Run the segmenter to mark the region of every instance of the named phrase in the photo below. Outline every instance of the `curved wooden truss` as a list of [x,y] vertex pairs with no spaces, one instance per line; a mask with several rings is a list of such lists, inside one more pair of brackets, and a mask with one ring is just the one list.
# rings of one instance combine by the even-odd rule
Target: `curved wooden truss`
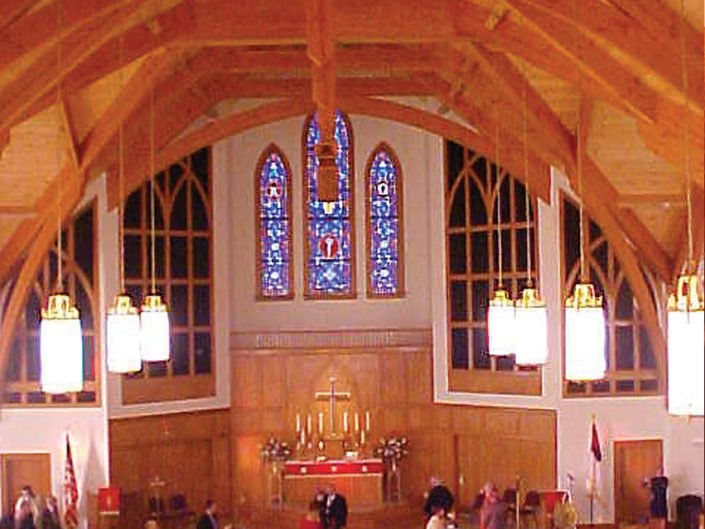
[[[33,278],[38,256],[46,252],[56,216],[55,193],[60,179],[66,192],[60,208],[64,215],[77,203],[85,182],[107,170],[111,204],[115,204],[116,135],[119,122],[124,119],[129,193],[147,177],[149,162],[149,95],[155,91],[157,164],[160,168],[199,147],[255,126],[331,108],[398,121],[457,141],[491,156],[496,119],[502,120],[503,166],[524,179],[522,148],[525,88],[532,189],[549,199],[549,166],[561,167],[575,182],[576,121],[581,118],[588,155],[584,167],[586,207],[605,232],[623,264],[641,307],[650,307],[639,261],[668,282],[685,258],[683,205],[672,200],[682,192],[684,122],[688,124],[691,173],[695,187],[696,250],[702,254],[704,63],[701,1],[686,0],[686,24],[665,0],[584,0],[577,8],[559,0],[507,0],[497,4],[480,0],[353,0],[345,2],[287,0],[233,3],[220,0],[7,0],[0,11],[0,107],[0,183],[7,192],[0,200],[0,280],[21,262],[20,278]],[[4,316],[0,346],[0,374],[4,370],[13,316],[26,297],[27,283],[18,281]],[[643,308],[654,349],[662,350],[663,338],[654,309]],[[426,96],[426,109],[380,99],[395,96]],[[269,101],[237,112],[231,101],[264,99]],[[687,95],[681,78],[681,56],[687,68]],[[60,152],[61,170],[57,171],[54,149]],[[36,138],[49,136],[54,139],[41,144]]]

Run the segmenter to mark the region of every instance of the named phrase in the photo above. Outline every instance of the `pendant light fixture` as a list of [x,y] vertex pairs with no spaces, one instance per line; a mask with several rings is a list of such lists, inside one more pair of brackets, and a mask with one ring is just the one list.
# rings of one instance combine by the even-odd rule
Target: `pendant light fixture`
[[[107,341],[107,367],[110,372],[117,373],[127,373],[139,371],[141,367],[140,342],[140,322],[137,310],[134,306],[130,297],[125,291],[124,280],[123,204],[124,196],[124,120],[121,114],[118,129],[118,223],[118,255],[119,293],[115,298],[114,304],[108,311],[106,331]],[[124,82],[122,69],[123,65],[124,31],[124,14],[120,36],[119,64],[121,92],[124,88]]]
[[523,102],[524,165],[525,177],[525,194],[527,262],[527,285],[522,292],[521,299],[516,300],[515,325],[516,329],[515,358],[516,365],[541,365],[545,363],[548,355],[547,319],[547,310],[545,301],[541,298],[538,288],[534,287],[532,276],[532,258],[530,229],[531,225],[530,206],[530,186],[528,168],[527,84],[526,69],[524,63]]
[[497,198],[497,237],[498,259],[498,283],[493,297],[489,302],[487,317],[488,351],[491,356],[505,356],[514,354],[515,336],[514,337],[515,311],[514,304],[507,290],[504,289],[502,279],[503,257],[501,223],[501,202],[502,174],[499,155],[499,114],[497,110],[496,115],[496,154],[495,158]]
[[154,91],[153,88],[150,92],[150,204],[151,214],[150,218],[151,238],[151,279],[150,292],[144,299],[140,314],[141,330],[141,350],[142,360],[149,362],[166,361],[170,359],[170,333],[167,307],[156,289],[155,244],[155,181],[154,177],[155,169],[154,160],[155,156],[154,123]]
[[[57,285],[55,293],[48,297],[46,308],[42,308],[40,328],[40,344],[41,388],[43,392],[53,394],[82,391],[83,386],[83,341],[79,311],[72,303],[70,297],[63,287],[62,255],[61,204],[62,193],[59,148],[62,140],[57,133],[57,223]],[[61,102],[61,76],[62,72],[61,41],[62,18],[61,0],[57,4],[57,16],[59,41],[57,45],[58,67],[57,90],[57,110]]]
[[577,162],[579,207],[580,257],[580,276],[573,293],[565,302],[565,378],[569,381],[591,381],[603,379],[606,371],[605,344],[605,321],[601,296],[596,296],[594,285],[589,282],[585,260],[585,235],[582,178],[582,159],[583,153],[580,117],[577,124]]
[[668,328],[668,414],[687,416],[705,414],[704,391],[704,303],[693,251],[691,182],[690,177],[690,160],[688,140],[689,130],[688,118],[689,106],[687,68],[685,57],[684,24],[684,6],[681,0],[680,41],[684,98],[684,174],[685,178],[688,249],[688,258],[682,275],[678,278],[676,292],[669,297],[667,322]]
[[[602,297],[596,295],[594,286],[589,280],[585,259],[585,250],[584,201],[582,168],[584,151],[582,132],[581,112],[579,112],[576,131],[577,147],[577,180],[579,208],[580,274],[572,295],[565,301],[565,379],[569,381],[582,382],[600,380],[604,378],[606,370],[605,343],[605,317],[602,305]],[[578,91],[582,98],[581,65],[582,55],[579,49],[577,65]],[[572,5],[575,20],[578,20],[575,0],[573,0]],[[576,45],[578,37],[576,32]]]

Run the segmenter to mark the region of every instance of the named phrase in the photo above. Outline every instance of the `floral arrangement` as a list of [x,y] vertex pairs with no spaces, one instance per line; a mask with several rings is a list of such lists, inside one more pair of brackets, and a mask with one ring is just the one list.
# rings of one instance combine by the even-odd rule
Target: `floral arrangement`
[[261,456],[265,462],[276,462],[288,460],[291,456],[291,450],[286,442],[284,442],[272,437],[267,442],[261,449]]
[[381,439],[374,452],[375,456],[381,458],[386,463],[395,465],[403,459],[408,453],[409,442],[405,436],[400,438],[391,438],[387,440]]

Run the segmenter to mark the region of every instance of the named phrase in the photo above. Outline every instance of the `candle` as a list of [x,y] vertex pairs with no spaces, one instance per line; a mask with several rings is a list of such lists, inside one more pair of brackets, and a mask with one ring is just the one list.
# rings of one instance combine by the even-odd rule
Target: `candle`
[[298,412],[296,415],[296,430],[295,430],[297,433],[301,431],[301,416]]
[[318,414],[318,430],[319,434],[323,432],[323,414],[324,413],[320,412]]
[[355,412],[354,421],[355,431],[359,431],[359,412]]
[[370,430],[370,413],[368,409],[365,413],[365,429],[368,433]]
[[312,429],[312,418],[310,414],[307,414],[307,432],[310,436]]
[[347,433],[348,431],[348,413],[346,409],[343,414],[343,431]]
[[364,429],[361,431],[360,438],[360,442],[363,446],[366,442],[366,433]]
[[303,429],[301,429],[300,434],[300,442],[302,446],[305,446],[306,442],[305,437],[305,430]]

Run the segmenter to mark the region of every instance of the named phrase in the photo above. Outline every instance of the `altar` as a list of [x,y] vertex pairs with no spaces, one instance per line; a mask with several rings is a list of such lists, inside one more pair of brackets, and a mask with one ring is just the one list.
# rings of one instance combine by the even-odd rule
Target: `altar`
[[348,508],[352,511],[369,509],[379,507],[383,504],[383,484],[385,465],[381,459],[373,458],[369,459],[312,461],[285,461],[282,473],[284,498],[287,503],[306,505],[312,500],[318,490],[324,490],[330,484],[334,485],[337,491],[347,498]]

